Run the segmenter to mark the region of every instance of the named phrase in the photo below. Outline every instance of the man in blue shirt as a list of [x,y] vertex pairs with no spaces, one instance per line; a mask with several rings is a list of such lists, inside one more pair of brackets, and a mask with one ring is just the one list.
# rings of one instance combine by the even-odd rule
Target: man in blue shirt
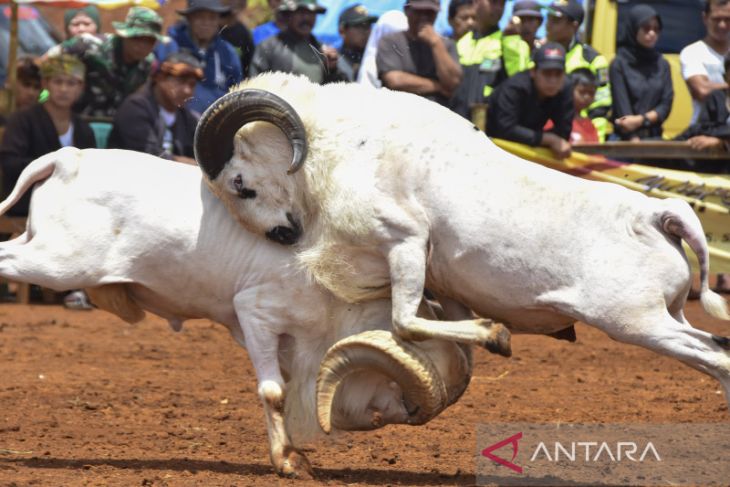
[[243,74],[239,56],[234,47],[223,39],[220,34],[221,15],[228,12],[230,8],[222,4],[220,0],[188,0],[188,8],[176,11],[185,17],[187,22],[170,29],[169,34],[177,43],[181,50],[188,51],[199,60],[204,67],[204,79],[196,85],[194,96],[188,104],[189,109],[201,113],[216,100],[229,91],[230,88],[241,81]]
[[287,23],[287,18],[289,11],[280,8],[281,0],[268,0],[268,5],[274,16],[274,19],[270,21],[255,27],[252,33],[254,44],[257,45],[269,38],[277,34],[284,29]]

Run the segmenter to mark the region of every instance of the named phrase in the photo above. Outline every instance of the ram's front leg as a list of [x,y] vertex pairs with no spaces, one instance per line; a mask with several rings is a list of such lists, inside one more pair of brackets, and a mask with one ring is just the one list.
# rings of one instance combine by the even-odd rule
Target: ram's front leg
[[277,474],[285,477],[313,479],[313,470],[305,455],[294,447],[285,426],[284,414],[286,395],[285,382],[281,374],[278,353],[279,336],[265,326],[265,322],[255,319],[253,309],[240,306],[237,300],[236,305],[238,318],[245,337],[246,347],[257,377],[258,385],[258,395],[262,402],[265,414],[270,445],[270,458]]
[[307,458],[301,451],[294,447],[285,428],[284,410],[285,398],[285,391],[283,380],[279,378],[259,379],[258,394],[263,403],[267,424],[267,431],[270,443],[270,453],[271,461],[277,474],[286,477],[309,479],[314,477],[312,468]]
[[395,243],[387,252],[392,288],[393,326],[396,333],[405,340],[413,340],[440,339],[482,346],[492,352],[505,356],[511,356],[510,331],[502,324],[481,318],[456,321],[435,321],[417,317],[417,310],[423,296],[426,272],[427,252],[427,236],[412,236]]

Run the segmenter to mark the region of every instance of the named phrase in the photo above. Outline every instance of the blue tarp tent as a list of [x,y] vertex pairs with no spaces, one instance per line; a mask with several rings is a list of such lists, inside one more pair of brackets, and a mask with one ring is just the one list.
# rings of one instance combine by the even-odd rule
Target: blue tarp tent
[[[338,47],[342,44],[338,32],[338,19],[341,12],[347,8],[358,3],[363,5],[374,15],[380,15],[389,10],[402,10],[406,0],[318,0],[318,3],[327,8],[327,13],[318,16],[314,31],[315,35],[321,42]],[[450,34],[451,30],[447,20],[447,14],[450,0],[441,0],[441,8],[435,24],[437,31],[444,35]],[[513,1],[507,1],[504,14],[500,23],[503,28],[511,16]],[[544,22],[537,34],[540,37],[544,36]],[[543,5],[548,5],[551,1],[545,0],[537,0]]]
[[[318,0],[318,3],[327,8],[327,13],[318,16],[314,31],[315,36],[323,43],[339,47],[341,43],[338,31],[338,21],[340,13],[347,8],[358,3],[363,5],[374,15],[380,16],[385,12],[391,10],[398,10],[402,11],[406,0]],[[436,27],[439,32],[444,33],[450,32],[450,28],[447,21],[447,13],[450,0],[441,0],[442,7],[436,22]]]

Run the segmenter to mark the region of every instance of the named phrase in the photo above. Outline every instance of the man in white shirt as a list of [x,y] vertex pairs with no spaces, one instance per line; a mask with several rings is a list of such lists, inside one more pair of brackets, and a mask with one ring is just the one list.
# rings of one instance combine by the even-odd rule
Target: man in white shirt
[[[713,91],[727,89],[728,85],[725,81],[724,57],[730,50],[730,0],[707,0],[704,8],[703,19],[707,32],[705,38],[687,46],[680,52],[680,59],[682,74],[693,99],[693,110],[690,125],[696,122],[703,103]],[[730,293],[730,275],[718,273],[716,290],[723,293]]]
[[682,75],[693,99],[693,111],[690,123],[694,123],[699,113],[701,104],[711,92],[717,89],[724,89],[728,86],[724,80],[724,57],[730,49],[730,0],[707,0],[703,14],[703,20],[708,34],[702,39],[685,47],[680,54],[680,60]]

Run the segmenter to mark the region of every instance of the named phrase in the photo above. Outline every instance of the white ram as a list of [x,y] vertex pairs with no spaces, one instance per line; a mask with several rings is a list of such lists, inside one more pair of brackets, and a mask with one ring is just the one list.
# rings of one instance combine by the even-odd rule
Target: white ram
[[305,477],[312,472],[306,457],[293,446],[290,434],[299,439],[320,431],[316,417],[316,382],[322,364],[319,392],[327,397],[340,429],[370,429],[390,423],[422,424],[458,398],[468,382],[471,371],[470,352],[449,342],[422,342],[415,347],[396,341],[388,331],[364,331],[390,327],[390,301],[383,300],[355,306],[339,301],[296,268],[293,251],[250,234],[238,225],[202,182],[199,169],[128,151],[77,150],[69,147],[39,158],[24,170],[10,196],[0,204],[1,215],[35,183],[26,232],[16,239],[0,244],[0,276],[60,290],[87,288],[94,303],[132,323],[143,318],[145,309],[168,320],[176,331],[185,319],[206,318],[225,324],[237,341],[247,348],[255,370],[266,416],[272,462],[278,474]]
[[[700,222],[688,204],[678,200],[659,200],[615,185],[582,180],[521,159],[502,150],[463,118],[418,96],[386,90],[368,90],[353,84],[314,85],[303,78],[274,72],[251,79],[217,101],[202,117],[195,136],[196,157],[214,192],[247,229],[283,244],[295,244],[302,264],[326,287],[344,300],[359,302],[392,294],[394,330],[404,339],[436,338],[483,344],[497,338],[495,348],[505,345],[500,331],[471,316],[470,311],[505,324],[512,332],[549,334],[569,330],[578,319],[602,330],[618,341],[639,345],[676,358],[720,380],[730,402],[730,345],[727,339],[692,328],[682,313],[691,282],[690,266],[680,243],[683,239],[698,257],[701,275],[701,300],[706,312],[728,320],[727,303],[708,287],[708,250]],[[436,294],[452,322],[437,322],[415,316],[425,286]],[[324,429],[329,425],[325,410],[319,417]]]

